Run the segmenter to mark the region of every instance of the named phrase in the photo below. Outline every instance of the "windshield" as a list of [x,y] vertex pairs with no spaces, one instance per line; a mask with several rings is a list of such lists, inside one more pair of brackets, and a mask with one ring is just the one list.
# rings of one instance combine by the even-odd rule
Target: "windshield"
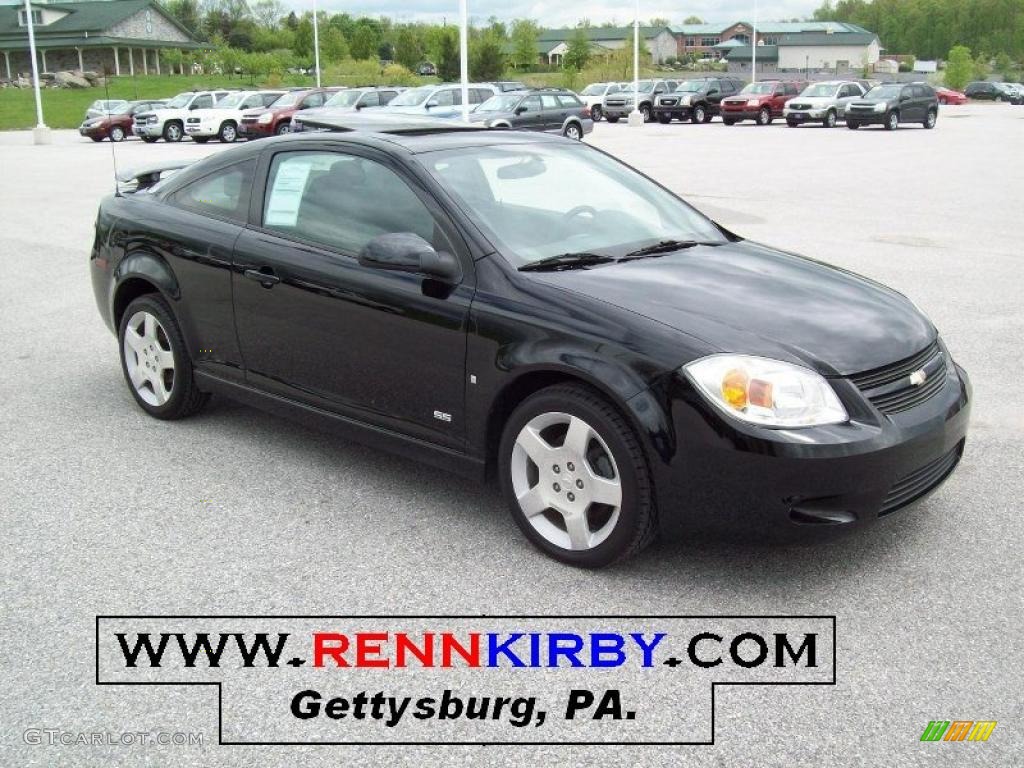
[[435,87],[431,86],[410,89],[401,93],[389,102],[389,106],[417,106],[426,100],[430,94],[434,93]]
[[831,97],[836,93],[838,86],[833,84],[819,83],[807,87],[800,95],[806,97]]
[[352,107],[357,103],[363,92],[358,90],[344,90],[335,94],[325,102],[324,106],[331,107]]
[[96,100],[91,105],[89,109],[102,112],[112,112],[117,113],[125,111],[128,106],[128,102],[123,100]]
[[521,94],[498,94],[489,98],[478,106],[476,112],[507,112],[513,110],[515,106],[523,97]]
[[587,147],[547,144],[489,146],[468,153],[464,149],[426,153],[420,156],[429,173],[458,198],[469,215],[484,229],[497,248],[517,267],[562,253],[597,252],[619,257],[636,248],[670,239],[723,243],[725,238],[715,225],[676,197],[614,159]]
[[898,85],[894,86],[890,85],[891,86],[877,86],[873,88],[866,94],[865,98],[870,99],[890,99],[898,97],[902,88]]
[[774,83],[763,82],[761,83],[751,83],[747,85],[742,89],[741,93],[748,94],[773,94],[776,87]]
[[238,106],[250,94],[243,92],[239,92],[237,93],[229,94],[223,97],[215,103],[217,108],[233,108]]
[[181,109],[188,105],[194,94],[190,93],[183,93],[176,96],[164,106],[168,109]]
[[694,92],[699,92],[705,87],[705,81],[696,80],[694,81],[685,81],[681,83],[676,87],[675,91]]
[[603,95],[606,85],[602,83],[588,85],[581,93],[581,95],[590,96]]
[[649,92],[653,89],[654,85],[654,81],[650,80],[640,80],[638,84],[638,93],[645,93]]
[[298,92],[289,92],[282,95],[270,105],[271,107],[278,108],[290,107],[296,105],[298,102],[306,93],[300,91]]

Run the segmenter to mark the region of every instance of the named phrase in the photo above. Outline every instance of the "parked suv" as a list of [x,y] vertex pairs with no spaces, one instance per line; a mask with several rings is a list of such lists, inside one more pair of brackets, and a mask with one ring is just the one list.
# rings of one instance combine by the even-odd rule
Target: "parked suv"
[[838,120],[845,119],[846,108],[852,100],[864,97],[865,91],[861,85],[853,81],[826,81],[809,85],[795,98],[785,104],[783,111],[788,127],[796,127],[805,122],[819,122],[826,128],[835,127]]
[[933,87],[923,83],[904,84],[898,83],[886,83],[871,89],[863,99],[852,101],[847,108],[846,119],[848,128],[857,130],[861,125],[882,124],[888,130],[894,130],[902,123],[919,122],[929,129],[935,127],[938,111],[938,99]]
[[[639,81],[638,88],[639,102],[636,107],[642,116],[645,123],[653,120],[653,105],[656,98],[660,95],[674,91],[678,84],[676,80],[647,79]],[[611,93],[604,98],[602,111],[608,122],[615,123],[622,117],[626,117],[634,108],[634,91],[632,83],[625,83],[620,91]]]
[[968,84],[963,93],[969,98],[976,100],[988,100],[992,101],[1018,103],[1009,92],[1002,88],[1002,84],[988,81],[976,81]]
[[[462,97],[460,84],[448,83],[437,85],[428,85],[410,89],[401,93],[387,105],[387,110],[394,113],[426,115],[438,118],[458,118],[461,114]],[[471,107],[482,103],[501,90],[495,85],[488,83],[470,83],[469,88],[469,102]]]
[[585,134],[594,130],[589,107],[575,94],[567,90],[546,90],[541,92],[533,91],[521,91],[496,94],[475,109],[470,116],[471,122],[482,123],[490,128],[509,128],[557,133],[576,140],[581,140]]
[[185,134],[185,122],[194,110],[212,108],[219,100],[233,91],[226,90],[185,92],[177,95],[163,106],[154,110],[135,115],[133,125],[133,133],[139,136],[145,141],[151,143],[162,137],[167,142],[179,142]]
[[[132,124],[135,115],[162,107],[164,103],[162,100],[133,101],[101,101],[92,104],[79,130],[79,134],[98,142],[106,138],[119,143],[132,134]],[[106,112],[98,111],[105,106],[110,109]]]
[[386,106],[404,89],[399,87],[359,87],[339,90],[323,103],[322,107],[308,109],[294,115],[291,122],[291,131],[300,132],[307,130],[305,124],[306,120],[376,108]]
[[320,88],[316,89],[297,89],[287,92],[266,108],[244,110],[238,130],[240,136],[251,139],[284,134],[290,132],[292,118],[296,112],[322,106],[339,88]]
[[268,90],[251,92],[240,91],[226,96],[215,104],[213,108],[204,108],[193,111],[185,123],[185,133],[198,143],[205,143],[215,137],[221,142],[232,143],[238,138],[238,129],[245,111],[254,108],[266,108],[285,93],[281,90]]
[[732,125],[747,119],[754,119],[758,125],[769,125],[774,118],[783,116],[785,104],[799,94],[806,84],[802,82],[765,80],[746,85],[736,97],[723,99],[721,108],[722,120],[725,125]]
[[603,100],[607,95],[616,93],[622,89],[622,85],[617,82],[604,82],[590,84],[579,93],[579,96],[590,109],[591,117],[594,122],[600,121],[603,115]]
[[695,123],[709,123],[715,114],[719,114],[721,99],[738,93],[745,83],[737,78],[729,77],[709,76],[691,79],[678,84],[673,92],[661,95],[655,100],[654,111],[656,118],[662,123],[669,123],[673,119],[684,121],[688,119]]

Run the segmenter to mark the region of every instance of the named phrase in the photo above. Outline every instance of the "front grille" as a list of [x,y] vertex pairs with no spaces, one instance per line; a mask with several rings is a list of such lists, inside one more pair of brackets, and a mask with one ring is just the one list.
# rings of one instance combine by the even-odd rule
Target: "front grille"
[[244,124],[252,124],[257,122],[257,117],[242,117],[241,122]]
[[[946,357],[937,341],[916,354],[893,364],[852,375],[850,379],[874,406],[884,414],[889,415],[902,412],[921,404],[940,392],[945,385],[947,365]],[[912,374],[923,372],[926,379],[918,384],[911,380]]]
[[624,106],[625,101],[620,99],[610,99],[605,102],[607,106]]
[[812,108],[809,104],[797,103],[790,103],[788,105],[790,109],[803,110],[808,110]]
[[954,449],[943,456],[902,477],[895,482],[884,500],[878,515],[880,517],[890,514],[910,504],[938,486],[954,470],[962,455],[964,444],[962,440]]
[[672,106],[677,103],[677,99],[661,99],[659,102],[660,105],[668,106]]

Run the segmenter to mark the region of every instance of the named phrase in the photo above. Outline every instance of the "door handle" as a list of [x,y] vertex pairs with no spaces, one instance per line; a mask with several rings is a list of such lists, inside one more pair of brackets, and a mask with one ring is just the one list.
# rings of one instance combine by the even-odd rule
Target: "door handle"
[[269,289],[281,281],[279,277],[274,274],[272,269],[268,267],[264,267],[258,270],[256,269],[246,269],[243,273],[244,277],[259,282],[264,288]]

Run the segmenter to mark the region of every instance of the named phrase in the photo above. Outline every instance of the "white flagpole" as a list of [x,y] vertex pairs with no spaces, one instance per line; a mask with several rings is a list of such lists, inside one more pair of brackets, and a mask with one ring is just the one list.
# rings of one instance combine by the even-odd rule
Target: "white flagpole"
[[630,113],[628,119],[629,125],[634,126],[642,125],[642,120],[639,110],[639,37],[640,35],[639,0],[636,0],[635,5],[634,30],[634,39],[633,62],[634,71],[633,86],[633,109]]
[[34,143],[38,144],[49,143],[49,130],[44,122],[41,99],[40,85],[34,34],[34,25],[32,17],[32,9],[29,0],[25,0],[26,25],[28,32],[32,76],[37,120],[37,124],[33,132]]
[[468,15],[467,0],[460,0],[460,72],[461,94],[461,115],[464,122],[469,122],[468,52]]
[[758,13],[758,2],[755,0],[754,7],[754,14],[752,40],[752,82],[756,83],[757,79],[756,64],[757,33]]
[[321,87],[320,58],[319,48],[318,27],[318,18],[317,1],[313,0],[313,22],[314,44],[314,64],[316,75],[316,84],[318,88]]

